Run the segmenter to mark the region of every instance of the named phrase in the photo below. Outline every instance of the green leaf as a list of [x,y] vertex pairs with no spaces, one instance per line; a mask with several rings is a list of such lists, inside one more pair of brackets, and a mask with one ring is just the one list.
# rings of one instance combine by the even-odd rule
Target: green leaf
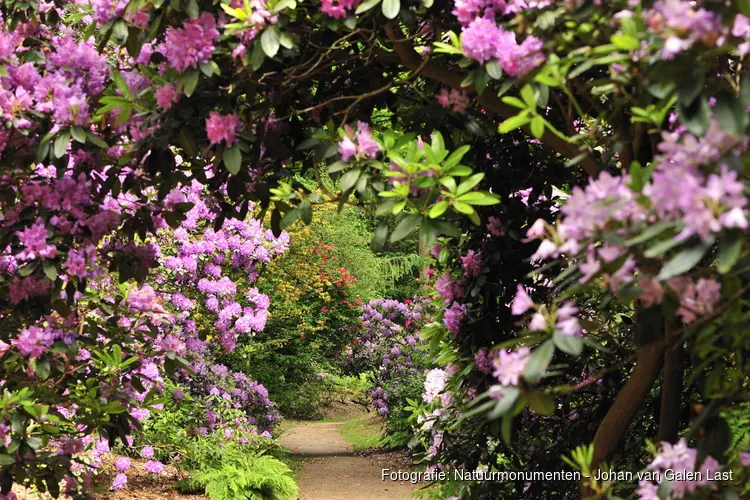
[[294,46],[294,39],[287,33],[281,33],[280,37],[279,38],[279,42],[281,46],[287,49],[292,49]]
[[285,213],[281,219],[279,223],[279,227],[283,230],[287,228],[297,220],[302,214],[300,208],[294,208]]
[[434,52],[437,53],[444,53],[457,55],[461,55],[463,54],[462,50],[449,44],[444,43],[440,42],[434,42],[433,45],[435,47]]
[[463,203],[476,206],[485,206],[494,205],[500,202],[500,198],[498,196],[491,193],[480,191],[472,191],[458,197],[457,200]]
[[485,68],[488,75],[492,78],[496,80],[500,80],[503,76],[503,72],[502,67],[497,59],[493,59],[486,63]]
[[736,233],[730,233],[732,234],[720,240],[717,261],[717,269],[720,274],[727,274],[735,265],[740,255],[743,244],[743,238]]
[[43,444],[43,440],[39,437],[33,436],[35,437],[30,437],[26,439],[26,444],[31,448],[35,450],[39,449]]
[[702,68],[696,65],[689,73],[678,80],[677,94],[679,99],[680,104],[687,107],[694,103],[694,102],[702,92],[705,82],[705,74]]
[[442,134],[436,130],[431,136],[431,148],[435,155],[440,155],[446,152],[444,140]]
[[736,492],[728,488],[727,488],[723,490],[722,495],[722,500],[741,500],[741,499],[740,495]]
[[465,180],[459,184],[456,190],[456,195],[459,196],[469,191],[480,183],[483,179],[485,175],[484,173],[478,173],[469,177]]
[[16,460],[12,456],[5,454],[0,454],[0,466],[6,466],[14,464]]
[[512,96],[506,96],[501,98],[502,102],[511,106],[521,109],[525,110],[528,106],[520,99],[516,97]]
[[50,363],[47,359],[42,359],[35,360],[35,371],[39,379],[44,380],[48,379],[50,375],[51,370]]
[[434,219],[439,217],[445,213],[449,206],[449,204],[446,200],[442,200],[432,206],[428,214],[430,218]]
[[78,142],[84,144],[86,143],[86,131],[84,130],[80,127],[74,126],[75,127],[71,127],[70,132],[73,138]]
[[45,261],[43,263],[43,269],[44,273],[50,281],[55,281],[58,275],[58,271],[54,263]]
[[390,242],[396,242],[406,237],[415,231],[421,219],[421,216],[414,214],[407,215],[399,222],[391,235]]
[[296,0],[280,0],[274,4],[272,10],[273,13],[277,13],[287,8],[296,9]]
[[393,19],[397,17],[399,13],[400,9],[400,0],[383,0],[382,8],[382,12],[385,17],[389,19]]
[[264,61],[265,57],[265,53],[260,43],[253,44],[253,49],[251,53],[250,62],[249,60],[252,70],[254,71],[258,70],[262,65]]
[[198,71],[192,70],[182,76],[181,81],[183,85],[183,90],[186,97],[190,97],[193,93],[197,86],[199,78],[199,74]]
[[487,417],[490,421],[496,419],[505,414],[512,409],[520,393],[520,389],[516,387],[501,387],[498,391],[499,399],[492,410],[490,412]]
[[578,356],[581,354],[583,346],[583,342],[580,337],[573,335],[564,335],[558,329],[553,335],[553,342],[560,350],[572,356]]
[[300,204],[299,209],[301,213],[301,217],[304,223],[309,225],[312,220],[312,206],[308,200],[305,200]]
[[675,227],[675,221],[662,221],[647,228],[639,234],[626,242],[626,246],[629,247],[644,243],[658,236],[668,229]]
[[527,395],[529,405],[534,412],[541,415],[553,415],[556,409],[555,399],[550,395],[540,391],[532,391]]
[[683,250],[676,255],[663,266],[658,276],[658,280],[665,280],[670,278],[687,272],[700,262],[706,253],[709,247],[706,243],[702,242],[694,246]]
[[744,109],[738,101],[732,96],[724,94],[717,96],[715,105],[713,109],[719,124],[724,131],[736,137],[741,136],[743,131],[743,119]]
[[95,145],[101,148],[108,148],[109,146],[105,141],[93,133],[89,131],[86,131],[86,135],[89,141],[90,141]]
[[535,91],[531,85],[527,84],[521,89],[520,94],[521,98],[528,108],[532,109],[536,108],[537,102],[537,97]]
[[127,42],[129,31],[128,33],[128,28],[124,21],[118,19],[114,24],[112,28],[112,36],[115,42],[119,45],[123,45]]
[[453,224],[440,220],[436,220],[432,221],[432,225],[438,230],[438,232],[446,236],[453,237],[461,237],[461,230]]
[[61,158],[65,155],[70,139],[70,135],[68,131],[64,131],[59,133],[55,140],[54,145],[54,154],[56,158]]
[[[466,153],[470,150],[470,146],[464,145],[459,148],[449,155],[447,159],[445,160],[444,165],[445,168],[450,168],[458,164],[462,159]],[[453,173],[453,175],[459,175],[454,173]]]
[[[632,189],[637,192],[641,192],[645,184],[644,174],[643,176],[644,171],[642,165],[637,161],[633,161],[630,165],[629,171],[632,181],[629,186]],[[635,108],[632,110],[635,111]]]
[[360,4],[355,10],[355,14],[359,15],[360,14],[365,12],[371,9],[377,5],[382,1],[380,0],[366,0],[366,1]]
[[226,148],[224,152],[223,159],[225,166],[229,172],[235,175],[240,171],[241,166],[242,156],[239,145],[240,144],[236,143],[230,148]]
[[526,380],[531,383],[537,383],[548,367],[554,354],[555,348],[554,344],[552,340],[548,340],[533,351],[528,361],[525,366],[523,375]]
[[194,138],[186,128],[182,127],[178,136],[178,141],[184,152],[190,157],[194,157],[198,154],[198,150],[196,142]]
[[640,47],[640,43],[638,39],[632,36],[619,34],[616,34],[611,37],[611,42],[619,49],[627,51],[635,50]]
[[116,87],[121,93],[125,98],[131,99],[132,97],[130,88],[125,80],[120,73],[120,72],[115,70],[112,74],[114,82]]
[[191,19],[197,19],[200,15],[200,9],[197,0],[188,0],[187,4],[185,8],[185,11]]
[[474,85],[477,95],[481,96],[486,88],[488,81],[488,76],[487,72],[480,68],[475,71],[474,78]]
[[453,208],[458,212],[470,216],[476,213],[472,206],[468,204],[463,203],[459,201],[454,201]]
[[678,106],[678,110],[680,122],[686,126],[689,131],[695,135],[703,135],[707,130],[711,120],[712,112],[711,108],[706,99],[702,97],[695,100],[691,105],[686,107],[681,102]]
[[345,172],[341,177],[340,182],[340,187],[343,192],[349,191],[355,184],[359,178],[361,170],[357,168]]
[[513,416],[509,414],[503,417],[501,424],[501,437],[503,441],[507,446],[511,446],[511,439]]
[[669,238],[671,239],[664,240],[650,247],[644,252],[644,256],[648,258],[655,258],[660,256],[664,254],[676,246],[680,245],[682,242],[674,238]]
[[348,164],[344,162],[339,160],[330,165],[329,165],[327,169],[329,173],[334,173],[343,170],[348,167]]
[[543,117],[537,115],[532,118],[530,124],[530,130],[532,134],[535,138],[539,139],[543,138],[545,125]]
[[205,75],[210,78],[213,74],[213,67],[211,63],[212,62],[200,62],[199,64],[199,68],[201,72]]
[[123,104],[119,109],[118,116],[115,122],[115,126],[121,125],[129,120],[133,110],[133,106],[129,104]]
[[504,134],[528,124],[530,120],[527,112],[522,112],[522,113],[513,117],[507,119],[500,124],[498,129],[499,133]]
[[272,26],[264,31],[261,37],[261,45],[264,52],[267,56],[272,58],[275,57],[278,52],[280,45],[280,34],[279,30],[276,26]]
[[378,251],[382,250],[385,244],[387,238],[388,232],[388,224],[384,222],[379,224],[376,228],[374,232],[374,238],[372,244],[372,248],[374,251]]

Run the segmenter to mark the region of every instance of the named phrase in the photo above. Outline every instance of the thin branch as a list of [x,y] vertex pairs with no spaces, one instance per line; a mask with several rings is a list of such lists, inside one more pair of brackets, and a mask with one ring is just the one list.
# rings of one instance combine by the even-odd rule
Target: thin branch
[[[407,41],[402,41],[393,23],[388,23],[385,28],[388,39],[393,43],[394,49],[402,64],[415,70],[424,64],[421,74],[427,78],[434,80],[456,89],[465,90],[461,85],[465,75],[431,61],[428,56],[425,60],[417,54],[412,43]],[[494,112],[505,119],[516,116],[518,109],[506,104],[489,89],[483,92],[476,100],[486,109]],[[581,152],[573,145],[552,134],[544,134],[540,141],[564,157],[570,159],[579,156]],[[586,155],[579,163],[590,176],[595,176],[599,170],[599,165],[588,150]],[[526,126],[522,129],[529,135],[530,129]]]

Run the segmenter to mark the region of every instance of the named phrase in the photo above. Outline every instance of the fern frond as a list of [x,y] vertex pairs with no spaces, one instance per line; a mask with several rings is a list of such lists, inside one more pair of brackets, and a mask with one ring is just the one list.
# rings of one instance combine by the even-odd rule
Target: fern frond
[[394,256],[386,257],[381,260],[381,271],[385,279],[393,283],[399,280],[406,275],[418,270],[426,265],[426,259],[422,256],[414,254],[403,254]]

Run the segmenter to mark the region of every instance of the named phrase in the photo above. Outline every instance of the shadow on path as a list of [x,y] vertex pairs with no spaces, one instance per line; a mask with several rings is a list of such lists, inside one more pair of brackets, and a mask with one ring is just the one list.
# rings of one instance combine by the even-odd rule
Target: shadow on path
[[408,482],[386,480],[382,480],[382,471],[385,467],[397,471],[398,465],[391,465],[373,456],[366,457],[355,454],[340,432],[340,428],[345,422],[327,422],[323,423],[299,423],[279,439],[279,443],[295,454],[306,458],[302,474],[298,479],[302,500],[405,500],[411,497],[411,493],[419,486]]

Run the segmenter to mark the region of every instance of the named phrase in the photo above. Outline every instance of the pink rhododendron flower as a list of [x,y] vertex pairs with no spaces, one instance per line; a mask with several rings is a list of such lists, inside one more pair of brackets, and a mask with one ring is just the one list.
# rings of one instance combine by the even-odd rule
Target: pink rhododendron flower
[[121,489],[126,486],[128,480],[128,476],[124,473],[121,472],[116,475],[112,483],[112,489],[117,490]]
[[206,120],[206,132],[209,140],[212,145],[224,141],[228,147],[233,145],[236,141],[236,136],[241,127],[241,123],[237,114],[222,115],[217,112],[211,112]]
[[503,386],[513,386],[518,385],[519,379],[523,373],[526,364],[530,358],[531,352],[528,347],[522,347],[515,351],[511,351],[504,349],[498,351],[497,355],[492,361],[492,365],[494,369],[493,374]]
[[179,101],[179,95],[174,84],[168,83],[156,89],[155,94],[157,104],[166,110],[171,108],[173,104]]
[[163,463],[153,460],[149,460],[151,461],[146,462],[144,466],[145,470],[150,473],[158,475],[162,473],[165,467]]
[[519,284],[511,306],[511,311],[513,315],[519,315],[523,314],[530,309],[535,305],[533,301],[528,294],[523,286]]

